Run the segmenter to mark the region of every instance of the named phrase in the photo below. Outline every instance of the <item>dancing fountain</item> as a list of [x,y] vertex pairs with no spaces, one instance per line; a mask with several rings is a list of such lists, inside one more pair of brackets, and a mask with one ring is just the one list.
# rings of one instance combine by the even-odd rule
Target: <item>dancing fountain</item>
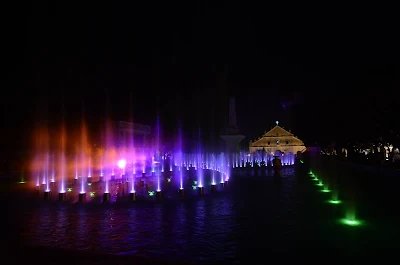
[[[246,166],[252,168],[258,164],[263,164],[268,171],[268,154],[248,153],[249,152],[204,153],[200,141],[196,153],[183,153],[181,130],[179,130],[177,144],[167,151],[163,151],[163,146],[160,134],[160,124],[157,118],[155,142],[153,146],[141,147],[135,145],[132,138],[127,145],[116,145],[113,133],[113,127],[108,119],[106,121],[104,143],[97,147],[89,144],[87,128],[83,116],[77,140],[69,139],[70,143],[76,144],[76,151],[71,157],[67,157],[67,142],[65,129],[62,125],[60,146],[54,150],[47,145],[50,140],[48,134],[44,133],[41,140],[42,143],[34,160],[37,193],[44,194],[44,200],[51,200],[51,192],[59,191],[59,201],[77,201],[72,198],[76,195],[79,203],[89,202],[98,197],[105,203],[112,202],[115,198],[132,201],[151,199],[160,200],[164,198],[172,198],[170,190],[176,190],[180,198],[187,196],[213,194],[226,188],[234,171],[241,171]],[[320,182],[324,187],[323,191],[329,191],[325,183]],[[133,127],[129,129],[133,131]]]

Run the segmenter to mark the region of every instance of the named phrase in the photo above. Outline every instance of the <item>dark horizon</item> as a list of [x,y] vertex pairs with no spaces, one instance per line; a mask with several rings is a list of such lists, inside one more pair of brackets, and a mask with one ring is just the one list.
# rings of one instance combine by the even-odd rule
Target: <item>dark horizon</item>
[[[400,128],[394,114],[398,108],[395,101],[400,81],[399,53],[390,20],[365,18],[360,14],[342,15],[340,23],[336,23],[337,14],[333,11],[318,15],[310,22],[302,15],[290,11],[283,17],[279,14],[265,13],[237,1],[231,1],[222,5],[214,5],[187,3],[183,5],[167,5],[158,11],[151,7],[129,4],[124,7],[118,4],[76,7],[56,5],[51,7],[44,4],[19,8],[19,20],[9,30],[9,45],[7,93],[4,100],[3,145],[9,148],[24,147],[37,120],[43,120],[42,109],[48,104],[48,118],[51,124],[59,125],[65,106],[65,118],[70,127],[81,121],[83,100],[85,105],[85,119],[93,130],[100,127],[106,116],[105,104],[110,103],[109,117],[113,120],[129,120],[130,94],[133,98],[133,121],[153,127],[158,113],[164,132],[171,138],[180,123],[188,137],[195,137],[199,128],[210,138],[212,133],[216,139],[228,121],[228,97],[235,96],[238,128],[250,141],[270,129],[276,120],[307,143],[343,142],[386,134],[391,129],[398,133]],[[355,20],[365,21],[361,27]],[[191,12],[180,12],[185,9]]]

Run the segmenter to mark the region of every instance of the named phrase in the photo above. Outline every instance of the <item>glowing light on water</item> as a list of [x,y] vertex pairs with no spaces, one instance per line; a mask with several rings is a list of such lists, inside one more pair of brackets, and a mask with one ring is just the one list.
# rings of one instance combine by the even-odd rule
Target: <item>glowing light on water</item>
[[198,182],[197,181],[193,181],[192,185],[192,189],[195,190],[197,189],[197,186]]
[[321,190],[321,192],[326,193],[328,193],[332,191],[326,188],[325,188]]
[[364,222],[359,220],[353,219],[344,218],[339,220],[339,223],[349,226],[353,226],[353,227],[362,225],[363,223]]

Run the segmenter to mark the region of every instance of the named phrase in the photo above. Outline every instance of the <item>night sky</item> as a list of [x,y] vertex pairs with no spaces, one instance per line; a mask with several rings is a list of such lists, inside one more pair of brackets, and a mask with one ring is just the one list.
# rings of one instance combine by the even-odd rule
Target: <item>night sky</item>
[[[3,81],[3,151],[15,146],[21,147],[31,141],[30,134],[36,121],[46,119],[43,113],[47,112],[48,123],[56,128],[60,123],[64,104],[66,124],[72,128],[81,121],[83,104],[87,122],[94,132],[103,126],[108,101],[110,119],[125,120],[129,118],[130,99],[133,103],[134,121],[154,126],[158,112],[166,138],[173,136],[179,122],[189,139],[197,137],[199,127],[206,139],[218,134],[227,120],[228,98],[233,95],[236,99],[238,124],[241,132],[252,140],[274,125],[275,120],[308,143],[351,140],[360,134],[366,137],[381,133],[379,130],[399,129],[399,122],[395,122],[399,107],[398,97],[400,84],[399,50],[395,17],[388,13],[391,8],[362,10],[358,7],[275,6],[269,5],[260,6],[259,2],[239,1],[190,1],[174,4],[169,1],[144,4],[124,4],[113,1],[106,4],[101,2],[89,5],[66,2],[47,4],[43,2],[24,6],[10,6],[3,40],[6,44],[2,54],[6,56],[7,79]],[[284,109],[282,103],[293,105]]]

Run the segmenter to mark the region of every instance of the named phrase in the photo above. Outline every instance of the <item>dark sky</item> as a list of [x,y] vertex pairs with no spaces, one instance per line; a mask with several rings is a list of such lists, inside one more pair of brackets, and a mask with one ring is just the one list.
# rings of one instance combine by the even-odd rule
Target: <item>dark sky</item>
[[[5,145],[24,145],[37,118],[43,119],[43,110],[47,108],[49,123],[55,126],[60,122],[63,103],[69,128],[80,122],[83,101],[86,119],[94,132],[105,121],[106,102],[109,101],[109,116],[116,120],[128,119],[131,94],[135,121],[153,126],[158,112],[165,134],[173,135],[180,120],[187,137],[196,137],[199,126],[205,136],[222,128],[227,115],[229,95],[236,98],[239,128],[247,136],[252,139],[272,127],[276,119],[305,141],[345,140],[359,134],[367,135],[375,132],[375,125],[399,127],[393,114],[398,107],[398,93],[400,82],[399,54],[395,16],[390,14],[391,8],[348,6],[275,6],[259,2],[221,1],[188,1],[174,4],[169,1],[143,4],[123,4],[115,1],[93,5],[75,4],[68,2],[46,4],[42,2],[23,6],[10,6],[4,41],[7,47],[3,49],[8,78],[3,82],[4,134]],[[289,111],[284,111],[280,102],[295,99],[299,102]]]

